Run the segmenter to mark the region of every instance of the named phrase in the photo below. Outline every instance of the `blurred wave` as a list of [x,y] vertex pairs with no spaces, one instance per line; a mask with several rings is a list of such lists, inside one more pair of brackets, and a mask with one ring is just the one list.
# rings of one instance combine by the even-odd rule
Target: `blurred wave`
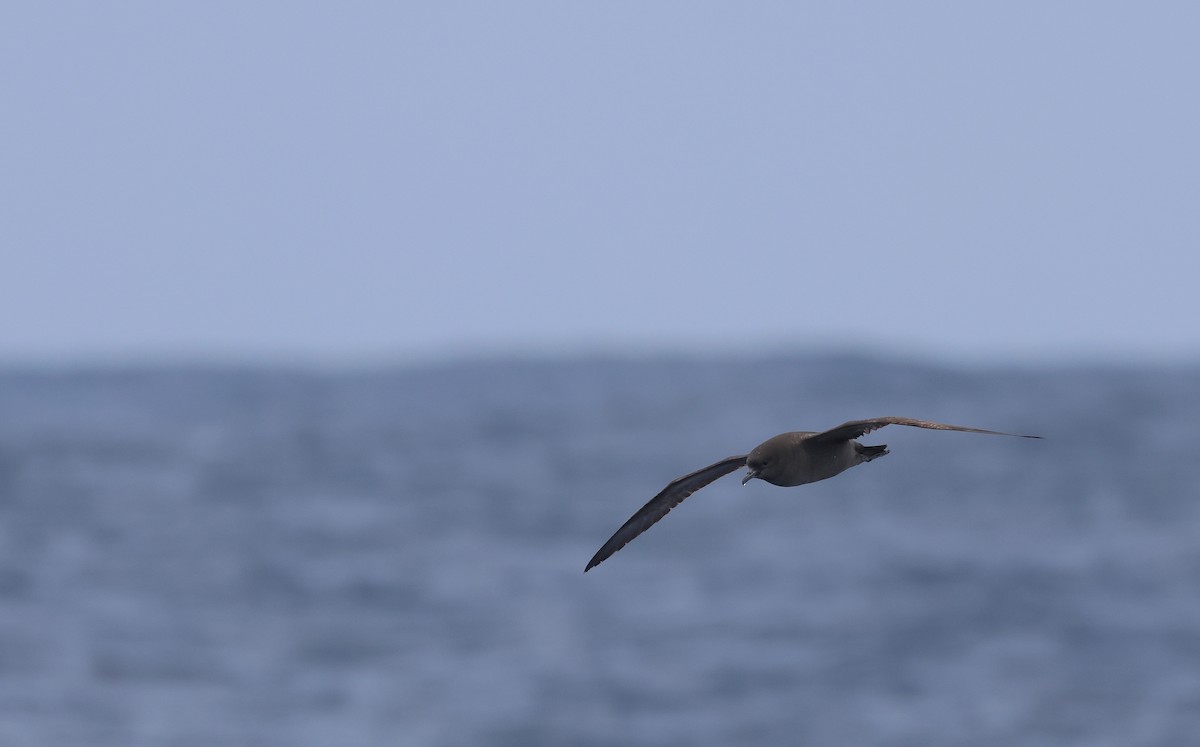
[[[0,372],[0,743],[27,745],[716,745],[739,744],[1010,745],[1179,745],[1200,733],[1200,488],[1192,429],[1200,419],[1200,371],[1124,368],[958,369],[843,356],[799,356],[751,360],[476,361],[397,371],[327,372],[215,369]],[[863,441],[889,444],[894,454],[828,481],[788,490],[727,478],[706,489],[586,577],[583,564],[616,527],[670,479],[779,433],[886,413],[1044,435],[1044,442],[888,428]]]

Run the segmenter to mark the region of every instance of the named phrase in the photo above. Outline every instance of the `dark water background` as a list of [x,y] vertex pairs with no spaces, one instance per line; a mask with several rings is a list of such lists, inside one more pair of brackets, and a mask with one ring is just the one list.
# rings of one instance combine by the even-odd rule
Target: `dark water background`
[[[0,373],[0,744],[22,746],[257,745],[1181,745],[1200,743],[1200,371],[1105,368],[1022,370],[951,369],[849,357],[802,356],[775,360],[483,362],[357,373],[193,369]],[[719,480],[586,577],[583,564],[616,527],[670,479],[788,429],[814,429],[887,413],[1045,435],[1043,442],[891,427],[863,440],[891,445],[893,454],[828,481],[794,489]]]

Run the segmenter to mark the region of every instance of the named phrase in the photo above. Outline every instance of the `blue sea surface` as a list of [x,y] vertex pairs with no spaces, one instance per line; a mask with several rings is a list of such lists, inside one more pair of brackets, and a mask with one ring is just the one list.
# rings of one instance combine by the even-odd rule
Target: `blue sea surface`
[[[1173,746],[1200,743],[1200,370],[1105,367],[984,369],[929,366],[866,357],[799,355],[766,359],[652,359],[496,360],[353,372],[184,368],[0,372],[0,745],[67,747],[385,745],[934,745]],[[892,454],[827,481],[789,490],[726,477],[690,498],[665,519],[586,576],[583,565],[616,528],[669,480],[787,430],[821,430],[850,419],[895,414],[1046,436],[1042,441],[888,427],[862,440],[890,445]]]

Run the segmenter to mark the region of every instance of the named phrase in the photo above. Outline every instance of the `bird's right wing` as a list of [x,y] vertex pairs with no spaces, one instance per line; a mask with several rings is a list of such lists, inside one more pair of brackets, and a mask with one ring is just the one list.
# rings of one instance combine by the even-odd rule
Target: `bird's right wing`
[[1038,436],[1023,435],[941,423],[896,416],[890,416],[873,419],[852,421],[814,435],[809,438],[809,442],[830,442],[854,439],[888,425],[901,425],[929,429],[1021,437],[1026,438],[1042,438]]
[[626,521],[591,559],[585,568],[585,572],[596,566],[626,545],[630,541],[661,519],[672,509],[696,491],[723,476],[745,466],[747,454],[730,457],[674,480]]

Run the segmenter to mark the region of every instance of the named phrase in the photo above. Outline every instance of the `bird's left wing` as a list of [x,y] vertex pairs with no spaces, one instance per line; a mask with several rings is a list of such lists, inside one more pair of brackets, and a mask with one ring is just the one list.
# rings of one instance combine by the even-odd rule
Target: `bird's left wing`
[[812,436],[807,440],[811,442],[851,440],[888,425],[901,425],[931,429],[956,431],[1027,438],[1042,438],[1038,436],[1017,434],[960,426],[896,416],[889,416],[874,419],[850,421],[836,427]]
[[630,541],[661,519],[673,508],[696,491],[719,478],[744,466],[748,455],[730,457],[674,480],[625,522],[591,559],[585,568],[585,572],[599,564],[626,545]]

